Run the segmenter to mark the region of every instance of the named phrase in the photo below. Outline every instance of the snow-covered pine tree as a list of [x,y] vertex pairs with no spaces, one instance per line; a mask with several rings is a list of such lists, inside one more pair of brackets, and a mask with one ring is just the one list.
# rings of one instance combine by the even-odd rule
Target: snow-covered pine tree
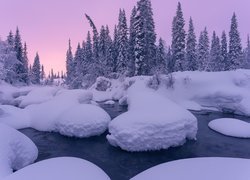
[[209,59],[209,39],[207,29],[205,28],[200,34],[199,40],[197,48],[197,54],[198,70],[200,71],[204,71],[208,68],[207,67]]
[[29,62],[28,57],[27,45],[28,44],[24,43],[23,56],[23,64],[24,72],[22,77],[24,81],[24,82],[28,84],[30,81],[29,77],[29,73],[28,62]]
[[211,48],[209,58],[209,62],[207,67],[207,71],[218,71],[220,70],[221,54],[221,50],[219,37],[217,37],[215,30],[213,33],[211,44]]
[[165,44],[162,38],[160,38],[159,41],[159,45],[157,47],[157,51],[156,66],[154,74],[166,74],[167,72],[166,56]]
[[92,74],[94,73],[95,69],[95,63],[93,57],[92,43],[91,38],[90,32],[88,32],[86,41],[85,50],[85,58],[84,65],[86,68],[87,69],[87,73]]
[[73,62],[74,57],[73,56],[71,44],[71,40],[69,40],[68,49],[66,55],[66,73],[67,77],[66,79],[66,83],[69,84],[72,82],[73,78],[74,71]]
[[135,19],[135,31],[136,35],[135,46],[135,75],[147,75],[152,74],[151,69],[152,68],[153,70],[156,65],[155,60],[156,62],[156,44],[155,46],[156,39],[155,26],[153,18],[153,14],[150,0],[139,0],[137,3],[137,13]]
[[167,51],[166,57],[167,69],[167,73],[171,73],[174,72],[174,64],[172,58],[172,51],[170,45]]
[[189,28],[187,37],[186,48],[186,69],[184,70],[190,71],[194,71],[198,70],[197,57],[197,52],[196,48],[197,44],[196,37],[194,29],[194,27],[193,22],[191,17],[189,23]]
[[238,24],[235,12],[231,20],[231,28],[229,34],[229,54],[228,52],[229,63],[227,68],[230,70],[234,70],[242,67],[242,48],[240,34],[238,30]]
[[79,88],[81,87],[82,79],[82,73],[81,69],[82,71],[81,65],[82,67],[82,50],[80,44],[81,43],[78,43],[74,58],[73,63],[74,75],[73,73],[72,81],[70,85],[70,87],[74,89]]
[[7,37],[7,41],[11,48],[12,46],[14,49],[14,36],[12,31],[10,31],[8,36]]
[[185,38],[186,34],[184,29],[185,23],[185,21],[183,17],[183,13],[182,11],[181,4],[179,1],[176,13],[176,15],[173,20],[172,27],[172,55],[174,63],[175,71],[184,71],[185,69]]
[[43,81],[46,77],[44,67],[44,65],[41,65],[41,80]]
[[119,15],[118,32],[118,49],[117,66],[117,72],[121,74],[126,74],[128,70],[128,32],[126,16],[125,11],[120,9]]
[[227,68],[229,67],[228,62],[228,52],[227,39],[225,31],[222,32],[221,41],[221,60],[220,67],[220,71],[224,71],[228,70]]
[[135,20],[136,14],[136,8],[134,5],[134,9],[133,7],[130,18],[130,22],[129,35],[129,42],[128,57],[129,55],[128,70],[129,71],[128,74],[129,76],[133,76],[135,73],[135,51],[136,37],[135,22],[136,18]]
[[118,50],[118,32],[117,27],[115,24],[114,33],[114,34],[112,46],[112,60],[111,64],[112,72],[115,72],[116,74],[117,70],[117,66]]
[[244,67],[250,69],[250,38],[248,34],[247,41],[247,46],[245,52],[245,57],[246,67]]
[[32,83],[35,84],[40,84],[41,75],[41,71],[40,60],[38,53],[36,53],[36,54],[32,68]]
[[113,72],[113,68],[112,64],[113,60],[112,61],[113,56],[112,47],[113,49],[113,44],[112,39],[110,35],[110,31],[108,26],[106,26],[105,31],[105,35],[106,51],[106,57],[105,68],[106,66],[105,71],[106,69],[105,75],[107,76],[111,73]]

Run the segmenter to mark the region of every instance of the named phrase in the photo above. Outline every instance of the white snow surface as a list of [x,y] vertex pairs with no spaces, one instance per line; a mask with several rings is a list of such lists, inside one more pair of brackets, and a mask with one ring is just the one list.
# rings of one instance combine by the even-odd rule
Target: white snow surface
[[147,170],[139,174],[130,180],[153,180],[151,179],[164,180],[168,179],[171,180],[245,180],[249,179],[250,175],[250,159],[226,158],[218,158],[198,158],[179,160],[158,165]]
[[222,134],[229,136],[241,138],[250,138],[250,123],[241,120],[230,118],[223,118],[219,119],[216,119],[212,121],[208,124],[209,127],[215,131],[216,131]]
[[37,158],[38,154],[38,150],[34,143],[27,137],[21,133],[14,129],[8,126],[1,123],[0,124],[0,179],[12,173],[14,169],[15,170],[18,170],[34,162]]
[[187,139],[196,139],[197,127],[197,119],[189,112],[168,99],[152,90],[145,87],[145,81],[138,81],[129,89],[128,96],[129,111],[112,120],[109,126],[109,134],[107,138],[110,144],[114,146],[118,146],[127,151],[145,151],[166,149],[172,146],[178,146],[184,144]]
[[4,180],[110,180],[110,179],[106,173],[101,169],[92,163],[83,159],[67,157],[61,157],[59,158],[55,158],[42,161],[39,162],[26,167],[22,169],[3,179]]
[[84,104],[82,105],[78,105],[74,106],[60,115],[57,122],[55,126],[57,130],[59,133],[67,136],[84,137],[88,137],[92,136],[99,135],[105,132],[111,119],[109,115],[101,108],[95,105]]
[[[46,87],[39,90],[34,88],[34,94],[32,89],[27,98],[23,97],[23,101],[25,98],[27,107],[23,109],[17,108],[13,106],[7,105],[0,105],[0,122],[7,124],[17,129],[27,128],[30,127],[40,131],[59,132],[64,135],[80,137],[88,137],[94,135],[99,135],[105,131],[108,127],[108,124],[110,120],[110,116],[102,109],[98,106],[94,105],[92,100],[93,96],[91,92],[86,90],[69,90],[63,89],[57,90],[57,88],[50,88]],[[35,98],[37,94],[44,96],[36,102]]]

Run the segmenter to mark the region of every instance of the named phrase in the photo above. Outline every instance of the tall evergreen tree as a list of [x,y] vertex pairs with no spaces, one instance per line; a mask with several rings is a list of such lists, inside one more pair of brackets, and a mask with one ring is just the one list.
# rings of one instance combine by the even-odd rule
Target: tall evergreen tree
[[27,45],[28,44],[24,43],[23,56],[23,69],[24,67],[23,71],[24,69],[23,75],[22,77],[25,83],[29,83],[30,79],[29,81],[29,75],[28,60],[29,62],[28,57]]
[[173,20],[172,29],[172,53],[173,59],[175,66],[175,71],[181,71],[185,70],[185,38],[186,34],[184,28],[185,24],[185,20],[184,20],[180,2],[179,1],[176,13],[176,15]]
[[128,69],[128,32],[126,16],[125,11],[120,9],[119,15],[118,32],[118,49],[117,66],[117,72],[123,74],[127,73]]
[[36,53],[36,54],[32,68],[32,83],[35,84],[40,84],[41,75],[41,71],[40,60],[38,53]]
[[46,77],[44,67],[45,66],[41,65],[41,80],[44,80]]
[[134,9],[133,7],[132,12],[130,17],[130,21],[129,36],[129,47],[128,52],[129,60],[128,65],[129,75],[132,76],[134,75],[135,71],[135,52],[136,36],[136,31],[135,26],[136,16],[137,10],[136,12],[136,8],[134,5]]
[[250,69],[250,38],[248,34],[247,41],[247,45],[245,53],[245,57],[246,67],[244,67]]
[[171,73],[174,72],[174,64],[172,58],[172,51],[170,46],[167,51],[166,57],[167,69],[167,73]]
[[67,77],[66,81],[68,85],[69,84],[72,82],[73,78],[74,71],[73,62],[73,56],[71,44],[71,42],[69,39],[68,49],[66,55],[66,73]]
[[225,31],[223,31],[221,38],[221,57],[220,70],[222,71],[229,70],[228,67],[229,67],[228,58],[228,50],[227,39]]
[[135,47],[135,75],[147,75],[151,74],[151,68],[156,66],[156,44],[155,46],[156,39],[155,26],[153,18],[153,14],[150,0],[139,0],[137,4],[137,13],[135,19],[135,30],[136,34]]
[[203,71],[207,70],[208,61],[209,59],[209,39],[207,29],[205,28],[200,34],[199,41],[197,49],[197,53],[198,69],[199,71]]
[[187,37],[186,54],[186,68],[185,70],[189,71],[193,71],[198,70],[197,57],[196,44],[197,44],[196,40],[196,36],[194,31],[194,27],[193,22],[191,17],[189,23],[189,28]]
[[7,40],[8,44],[12,47],[14,47],[14,36],[12,31],[10,31],[8,37],[7,35]]
[[113,72],[117,72],[117,65],[118,53],[119,55],[118,50],[118,32],[117,27],[115,24],[114,33],[114,34],[112,46],[112,58],[111,67]]
[[74,72],[71,85],[71,88],[79,88],[81,87],[82,79],[82,73],[84,73],[80,70],[82,70],[81,66],[82,68],[82,50],[80,44],[81,43],[78,43],[74,58],[73,62],[73,66]]
[[163,39],[160,38],[159,40],[159,44],[157,48],[157,55],[156,66],[154,74],[163,74],[167,73],[167,67],[166,58],[166,54],[165,47]]
[[209,71],[220,71],[221,54],[221,50],[219,36],[218,38],[216,34],[214,30],[211,43],[211,48],[210,52],[209,61],[207,69]]
[[229,34],[229,52],[228,56],[230,64],[229,65],[229,70],[234,70],[240,68],[241,68],[242,64],[242,48],[241,43],[240,34],[238,30],[238,24],[236,16],[235,12],[231,20],[231,28]]

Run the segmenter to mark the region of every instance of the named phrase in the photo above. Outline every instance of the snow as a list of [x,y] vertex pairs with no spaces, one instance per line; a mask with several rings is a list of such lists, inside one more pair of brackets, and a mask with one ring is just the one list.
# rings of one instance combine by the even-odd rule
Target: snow
[[4,180],[46,180],[70,180],[68,179],[77,180],[81,180],[85,179],[92,180],[110,180],[110,179],[106,173],[101,169],[92,163],[88,161],[76,158],[66,157],[62,157],[58,158],[55,158],[42,161],[31,165],[25,168],[20,170],[9,176],[3,179]]
[[115,101],[111,100],[107,100],[109,101],[104,102],[104,104],[109,105],[114,105],[115,103]]
[[15,170],[18,170],[34,162],[36,159],[38,155],[38,150],[34,143],[27,137],[21,133],[14,129],[8,126],[1,123],[0,124],[0,179],[12,173],[14,169]]
[[212,121],[208,124],[209,127],[215,131],[216,131],[222,134],[229,136],[241,138],[250,138],[250,123],[245,122],[241,120],[230,118],[222,118],[220,119],[216,119]]
[[73,136],[82,138],[83,137],[88,137],[92,136],[99,135],[105,132],[111,119],[109,115],[102,109],[99,107],[94,105],[84,104],[82,105],[78,105],[74,106],[60,115],[57,122],[55,126],[58,132],[61,134],[68,136]]
[[155,179],[160,180],[164,180],[168,179],[173,180],[180,180],[182,179],[191,180],[244,180],[249,179],[250,175],[250,160],[246,159],[232,158],[219,158],[213,157],[215,158],[198,158],[179,160],[171,162],[161,164],[151,168],[143,172],[131,179],[132,180],[150,180]]
[[[33,128],[40,131],[53,132],[58,132],[62,134],[67,136],[84,137],[88,137],[94,135],[99,135],[104,132],[107,128],[110,120],[110,116],[102,109],[97,105],[93,105],[94,103],[92,100],[93,96],[91,92],[86,90],[70,90],[45,87],[46,88],[42,88],[38,90],[37,88],[33,89],[26,97],[22,97],[27,107],[23,109],[12,106],[6,105],[0,105],[0,122],[7,124],[14,128],[18,129],[27,128]],[[42,97],[36,100],[35,96],[40,94]]]
[[56,93],[59,89],[54,87],[38,87],[29,92],[26,96],[21,96],[15,99],[17,101],[19,101],[19,107],[23,108],[29,105],[36,104],[40,104],[47,101],[51,100]]
[[178,146],[184,144],[187,139],[196,139],[197,127],[197,119],[189,112],[163,96],[150,89],[146,88],[144,81],[138,81],[129,89],[128,96],[129,111],[112,120],[109,126],[109,135],[106,136],[111,145],[120,147],[124,150],[131,151],[145,151],[165,149],[174,146]]

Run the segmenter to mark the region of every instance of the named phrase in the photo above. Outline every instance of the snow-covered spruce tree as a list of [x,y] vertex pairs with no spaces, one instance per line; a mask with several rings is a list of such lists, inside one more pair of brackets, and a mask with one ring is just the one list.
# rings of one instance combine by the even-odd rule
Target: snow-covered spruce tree
[[32,83],[35,84],[40,84],[41,75],[41,71],[40,60],[38,53],[36,53],[36,54],[32,68]]
[[135,22],[136,18],[135,20],[136,14],[136,8],[134,5],[134,9],[133,7],[130,18],[130,22],[129,35],[129,45],[128,54],[129,58],[128,67],[128,74],[129,76],[133,76],[135,73],[135,51],[136,37]]
[[86,67],[87,71],[87,73],[94,73],[95,69],[95,64],[93,63],[95,63],[93,58],[93,54],[92,45],[90,32],[88,32],[86,41],[85,50],[85,55],[84,59],[85,59],[84,63],[85,61],[84,66]]
[[247,41],[247,46],[245,52],[245,68],[250,69],[250,38],[248,34]]
[[120,9],[119,15],[118,32],[118,50],[117,67],[117,72],[121,74],[126,74],[128,70],[128,32],[126,16],[125,11]]
[[229,67],[228,62],[228,52],[227,39],[225,31],[222,32],[221,41],[221,57],[220,68],[219,66],[220,70],[220,71],[224,71],[228,70],[227,68]]
[[211,44],[211,48],[210,52],[208,65],[207,67],[207,71],[219,71],[220,69],[221,56],[221,52],[220,41],[216,34],[215,30],[213,33]]
[[28,61],[29,63],[28,56],[27,45],[28,44],[24,43],[23,56],[23,66],[25,74],[24,72],[23,77],[23,78],[28,85],[30,82],[29,76],[29,72]]
[[19,62],[16,66],[17,80],[20,82],[24,83],[28,83],[28,72],[26,68],[25,69],[25,64],[28,64],[23,57],[23,49],[21,37],[20,33],[18,28],[17,27],[16,32],[14,40],[14,48],[16,52],[17,60],[18,58]]
[[46,76],[45,74],[44,65],[41,65],[41,79],[42,81],[45,80]]
[[117,27],[115,24],[114,33],[114,34],[112,46],[112,59],[111,64],[112,72],[115,72],[116,74],[117,70],[117,66],[118,50],[118,32]]
[[167,69],[167,73],[171,73],[174,72],[174,64],[172,58],[172,51],[170,46],[167,51],[166,57]]
[[156,44],[155,46],[156,39],[155,26],[153,18],[153,14],[150,0],[139,0],[137,4],[137,13],[135,19],[135,31],[136,35],[135,46],[135,75],[147,75],[152,74],[151,69],[152,68],[153,70],[156,64],[155,62],[156,60]]
[[12,31],[10,31],[8,36],[7,37],[7,42],[10,46],[11,47],[15,48],[14,47],[14,36]]
[[238,30],[238,24],[236,16],[235,12],[231,20],[231,28],[229,34],[229,54],[228,52],[229,63],[227,68],[230,70],[234,70],[242,67],[242,47],[241,43],[240,34]]
[[184,28],[185,24],[185,20],[184,20],[180,2],[179,1],[176,13],[176,15],[173,20],[172,27],[172,55],[175,66],[174,67],[175,71],[184,71],[185,69],[185,36],[186,36]]
[[209,59],[209,39],[207,29],[205,28],[200,34],[199,40],[197,48],[197,55],[198,69],[199,71],[203,71],[207,70],[207,67]]
[[189,23],[189,28],[187,37],[186,50],[186,68],[185,70],[189,71],[193,71],[198,70],[197,57],[197,53],[196,48],[197,44],[196,37],[194,30],[194,27],[193,22],[191,17]]
[[112,53],[113,44],[112,39],[110,35],[110,31],[108,26],[106,24],[105,34],[106,50],[106,60],[105,64],[106,70],[105,74],[106,76],[110,75],[113,71],[113,66],[111,65],[113,65],[112,61],[113,63],[112,57],[113,59],[113,51]]
[[81,43],[78,43],[74,58],[73,63],[73,69],[74,69],[71,82],[70,87],[74,89],[79,88],[81,87],[82,79],[81,69],[82,61],[82,50],[80,44]]
[[73,78],[74,71],[73,62],[73,58],[74,60],[73,56],[71,44],[71,42],[69,39],[68,49],[66,55],[66,73],[67,77],[66,79],[66,83],[69,84],[72,82]]
[[166,56],[165,44],[162,38],[160,38],[159,41],[159,45],[157,47],[157,51],[156,66],[154,74],[163,74],[167,73],[167,69]]

